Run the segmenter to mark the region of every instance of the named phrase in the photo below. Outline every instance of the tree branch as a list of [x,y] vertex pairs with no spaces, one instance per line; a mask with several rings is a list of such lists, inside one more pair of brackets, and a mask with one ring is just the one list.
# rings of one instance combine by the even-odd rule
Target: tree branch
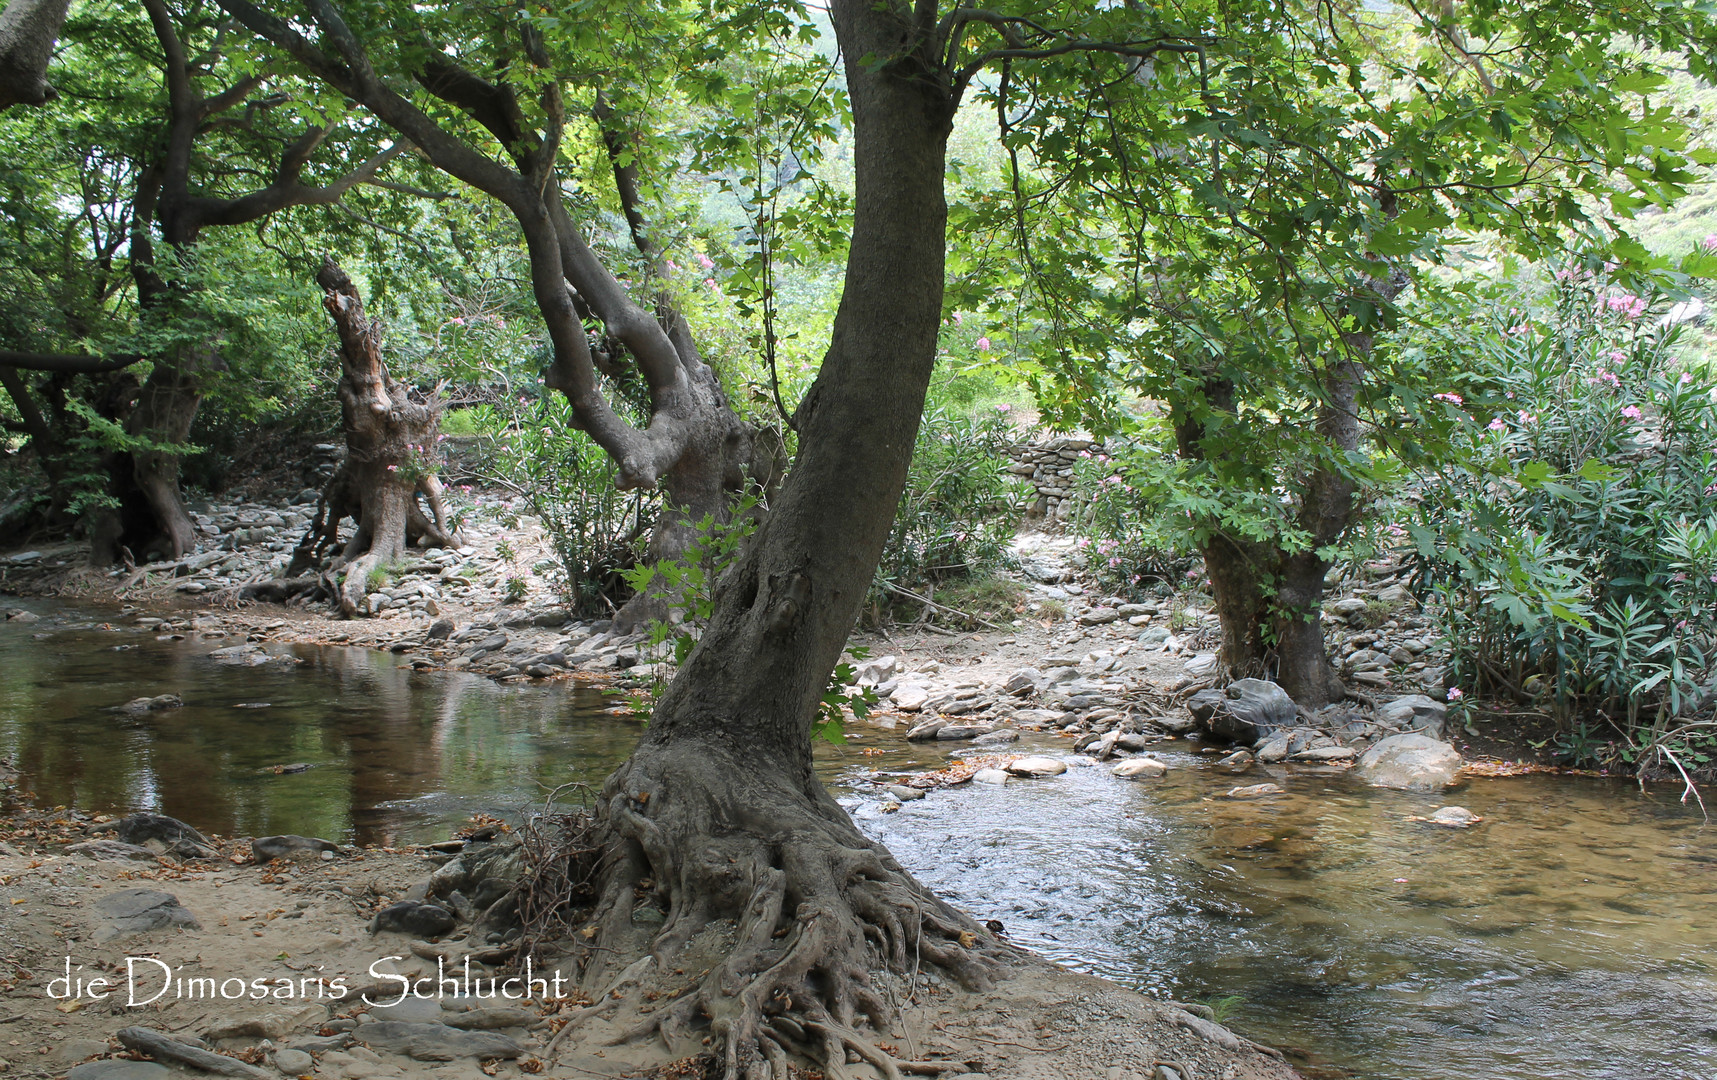
[[0,368],[16,368],[41,371],[72,373],[98,373],[119,370],[137,363],[146,358],[139,354],[119,354],[109,357],[74,354],[41,353],[24,351],[0,350]]

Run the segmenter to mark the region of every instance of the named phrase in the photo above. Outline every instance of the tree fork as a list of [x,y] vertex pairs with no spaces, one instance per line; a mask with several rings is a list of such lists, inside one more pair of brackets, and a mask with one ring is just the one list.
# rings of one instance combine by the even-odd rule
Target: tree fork
[[390,377],[382,356],[380,324],[366,317],[357,287],[331,257],[326,257],[316,277],[341,342],[341,374],[338,385],[348,457],[324,490],[314,523],[300,544],[286,575],[295,577],[337,543],[339,522],[349,515],[357,527],[331,568],[345,571],[337,599],[341,613],[349,617],[358,614],[374,572],[403,556],[410,543],[456,548],[463,542],[448,525],[439,480],[428,468],[437,442],[439,411],[433,398],[424,400]]

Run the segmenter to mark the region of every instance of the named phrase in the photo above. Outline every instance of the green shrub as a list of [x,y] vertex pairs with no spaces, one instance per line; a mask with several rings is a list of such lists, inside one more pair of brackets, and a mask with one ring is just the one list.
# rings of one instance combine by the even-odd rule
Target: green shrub
[[953,581],[985,576],[1007,565],[1009,546],[1024,510],[1026,488],[1005,471],[1007,448],[1015,438],[1004,411],[991,409],[973,418],[938,407],[925,415],[919,431],[907,483],[873,586],[872,612],[886,611],[899,596],[891,588],[919,591]]
[[1190,576],[1197,577],[1200,560],[1186,531],[1186,515],[1176,516],[1169,493],[1182,490],[1174,481],[1178,466],[1170,451],[1147,442],[1118,444],[1112,449],[1098,448],[1082,452],[1075,466],[1073,504],[1067,519],[1068,527],[1080,537],[1079,549],[1087,572],[1105,592],[1136,599],[1183,586]]
[[[549,395],[533,403],[520,398],[506,428],[494,437],[492,459],[498,480],[520,496],[542,524],[555,556],[553,561],[537,566],[572,610],[585,615],[606,615],[631,594],[622,574],[635,564],[659,497],[654,493],[621,492],[614,487],[617,467],[609,456],[573,425],[570,407],[560,395]],[[510,582],[508,598],[518,599]]]
[[[1408,526],[1419,583],[1437,599],[1432,606],[1452,647],[1451,692],[1512,698],[1547,710],[1570,732],[1578,721],[1603,717],[1614,731],[1607,756],[1644,767],[1708,766],[1717,756],[1709,714],[1717,612],[1717,388],[1679,365],[1675,333],[1654,316],[1664,306],[1626,293],[1590,273],[1563,271],[1551,296],[1535,303],[1513,290],[1499,294],[1486,318],[1451,322],[1439,346],[1453,350],[1466,374],[1437,396],[1451,421],[1451,461],[1429,483]],[[1577,741],[1587,755],[1596,742],[1582,735]]]

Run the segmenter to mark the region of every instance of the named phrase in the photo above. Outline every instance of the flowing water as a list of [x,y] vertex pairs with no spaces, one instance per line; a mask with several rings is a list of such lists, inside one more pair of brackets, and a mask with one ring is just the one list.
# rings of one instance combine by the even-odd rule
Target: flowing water
[[[1263,1042],[1304,1048],[1330,1075],[1423,1080],[1717,1080],[1717,830],[1666,786],[1644,792],[1623,782],[1539,777],[1476,781],[1439,799],[1366,789],[1344,776],[1289,772],[1274,777],[1286,795],[1244,803],[1216,797],[1235,783],[1182,743],[1163,755],[1176,766],[1164,779],[1135,784],[1080,766],[1055,779],[945,790],[886,814],[867,781],[874,767],[903,771],[941,764],[940,747],[908,747],[897,733],[861,726],[860,739],[818,750],[821,770],[862,824],[923,880],[981,918],[1001,919],[1012,939],[1058,960],[1162,996],[1215,1003],[1233,1028]],[[104,811],[155,809],[227,836],[294,832],[368,844],[438,839],[474,813],[516,814],[567,780],[596,784],[629,750],[639,727],[599,691],[574,685],[499,686],[471,675],[414,672],[397,657],[350,648],[269,647],[278,660],[255,667],[222,666],[207,655],[233,639],[161,641],[148,634],[101,627],[99,614],[45,608],[41,622],[0,624],[0,749],[42,801]],[[1409,820],[1455,801],[1488,819],[1470,831],[1441,830]],[[113,710],[128,699],[178,692],[185,707],[133,715]]]

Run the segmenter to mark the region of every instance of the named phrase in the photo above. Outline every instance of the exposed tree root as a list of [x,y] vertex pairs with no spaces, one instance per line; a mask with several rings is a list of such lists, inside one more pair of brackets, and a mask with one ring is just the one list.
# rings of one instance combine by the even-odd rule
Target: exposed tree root
[[[551,1053],[570,1032],[600,1018],[620,1029],[612,1043],[659,1038],[671,1052],[709,1045],[727,1080],[785,1080],[790,1059],[815,1061],[831,1078],[845,1077],[849,1052],[892,1080],[940,1071],[935,1062],[903,1062],[860,1032],[861,1023],[886,1034],[898,1018],[871,982],[870,971],[883,967],[909,974],[929,964],[973,989],[985,989],[1001,974],[1007,949],[978,924],[938,900],[857,829],[812,776],[789,780],[754,762],[731,761],[718,747],[646,746],[610,780],[594,818],[583,824],[602,842],[566,845],[593,862],[559,880],[583,879],[595,867],[602,888],[573,944],[579,946],[581,978],[594,1003],[574,1016],[551,1044]],[[663,920],[653,933],[640,931],[638,915],[659,913]]]

